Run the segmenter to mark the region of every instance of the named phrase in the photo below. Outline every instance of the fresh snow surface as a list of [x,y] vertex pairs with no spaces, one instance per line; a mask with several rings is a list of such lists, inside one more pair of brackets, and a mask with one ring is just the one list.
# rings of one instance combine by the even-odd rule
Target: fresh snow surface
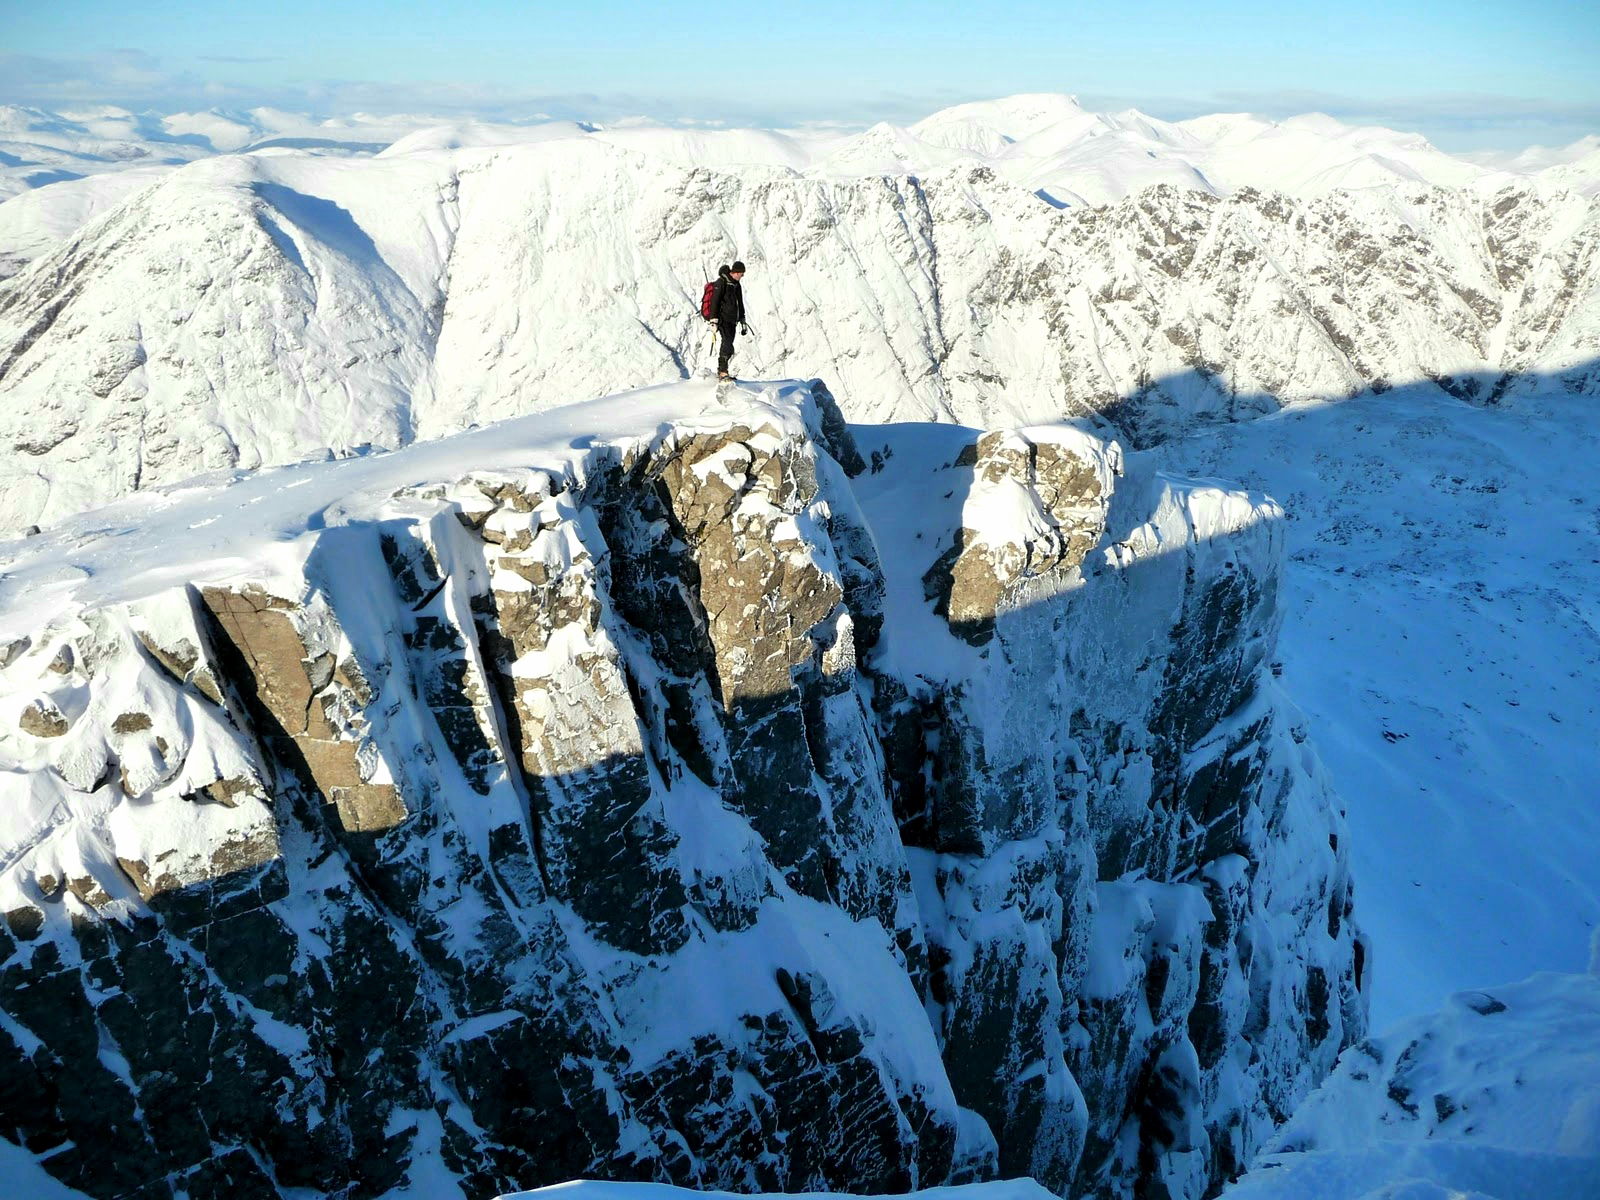
[[60,1182],[47,1172],[35,1154],[5,1138],[0,1136],[0,1195],[12,1200],[90,1200],[85,1194]]
[[918,678],[940,683],[970,675],[979,650],[953,635],[948,624],[926,601],[921,577],[942,548],[949,529],[961,528],[966,496],[957,490],[929,492],[930,467],[952,463],[972,441],[972,430],[952,424],[905,423],[873,426],[856,424],[851,430],[863,455],[876,457],[882,467],[855,480],[854,487],[862,504],[870,507],[870,523],[877,543],[885,584],[884,609],[886,626],[895,631],[884,648],[890,670],[900,679]]
[[1591,402],[1555,390],[1499,407],[1473,407],[1423,386],[1229,426],[1157,451],[1168,468],[1263,489],[1282,504],[1288,519],[1280,682],[1309,719],[1311,734],[1348,811],[1356,910],[1373,947],[1372,1029],[1437,1009],[1446,994],[1543,970],[1582,971],[1600,915],[1600,746],[1600,497],[1594,485],[1600,445]]
[[1545,973],[1520,983],[1454,994],[1438,1014],[1409,1022],[1345,1051],[1336,1072],[1297,1110],[1247,1176],[1223,1193],[1225,1200],[1593,1200],[1600,1195],[1600,976]]

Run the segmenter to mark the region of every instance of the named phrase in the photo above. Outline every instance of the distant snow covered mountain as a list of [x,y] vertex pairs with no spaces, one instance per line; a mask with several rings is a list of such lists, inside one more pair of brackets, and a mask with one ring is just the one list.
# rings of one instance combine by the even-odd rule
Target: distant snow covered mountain
[[232,113],[214,111],[165,115],[104,106],[54,112],[34,108],[0,105],[0,199],[56,183],[146,166],[172,167],[206,156],[274,146],[312,147],[350,153],[373,153],[416,130],[439,125],[438,118],[399,116],[319,119],[268,108]]
[[443,147],[503,145],[559,137],[592,136],[686,166],[777,166],[821,177],[932,172],[956,162],[983,161],[1017,183],[1034,186],[1060,203],[1106,203],[1159,181],[1224,194],[1244,185],[1312,196],[1337,188],[1416,182],[1494,188],[1562,166],[1557,186],[1600,186],[1596,163],[1581,161],[1596,148],[1592,136],[1563,148],[1534,147],[1519,156],[1451,156],[1418,135],[1372,126],[1352,126],[1318,113],[1276,121],[1238,112],[1168,122],[1131,109],[1107,114],[1087,110],[1072,96],[1046,93],[960,104],[905,127],[882,122],[859,134],[826,129],[777,130],[668,127],[642,118],[607,127],[541,118],[512,122],[402,114],[319,119],[269,108],[160,115],[108,107],[59,113],[0,106],[0,130],[6,155],[0,162],[0,198],[56,181],[123,169],[131,162],[178,164],[206,155],[275,147],[316,148],[353,153]]
[[[0,285],[0,529],[46,523],[138,488],[204,471],[398,445],[581,398],[690,375],[709,361],[696,298],[718,263],[738,254],[750,263],[749,306],[757,337],[743,341],[736,367],[747,375],[826,374],[853,420],[939,419],[984,426],[1093,415],[1142,445],[1194,426],[1421,380],[1478,400],[1505,398],[1541,375],[1582,394],[1600,385],[1600,198],[1521,184],[1490,193],[1411,182],[1300,198],[1243,187],[1229,196],[1159,184],[1107,206],[1056,209],[994,166],[955,161],[929,176],[867,174],[890,163],[857,161],[858,178],[797,173],[791,166],[687,167],[671,159],[799,152],[793,138],[638,129],[588,134],[572,126],[534,143],[461,148],[485,133],[465,128],[415,137],[371,158],[282,149],[196,161],[127,196]],[[1069,100],[1021,98],[984,111],[1010,150],[1073,143]],[[0,205],[65,223],[66,183]],[[922,132],[957,143],[985,126],[944,116]],[[879,128],[851,144],[894,150],[901,136]]]
[[586,138],[626,148],[680,167],[774,167],[816,178],[843,179],[880,175],[928,175],[957,164],[984,165],[1056,205],[1108,204],[1160,182],[1222,196],[1247,186],[1307,198],[1342,189],[1417,183],[1490,190],[1524,181],[1541,190],[1600,191],[1600,151],[1593,136],[1563,148],[1534,147],[1519,156],[1451,156],[1419,136],[1378,127],[1350,126],[1318,113],[1277,121],[1244,114],[1221,114],[1170,123],[1132,110],[1109,114],[1087,111],[1070,95],[1039,94],[957,105],[907,127],[882,123],[862,131],[675,128],[640,119],[609,126],[539,118],[517,123],[403,114],[320,119],[268,108],[159,115],[108,107],[60,113],[0,106],[0,201],[51,185],[49,204],[0,207],[0,276],[45,251],[94,215],[167,170],[215,154],[291,149],[346,156],[489,147]]

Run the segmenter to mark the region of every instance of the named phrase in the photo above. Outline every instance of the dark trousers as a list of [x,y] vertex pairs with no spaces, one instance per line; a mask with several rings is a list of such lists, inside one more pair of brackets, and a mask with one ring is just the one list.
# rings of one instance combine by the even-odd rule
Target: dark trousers
[[718,374],[728,373],[729,363],[734,354],[734,340],[736,329],[736,322],[720,320],[717,323],[721,338],[720,351],[718,363]]

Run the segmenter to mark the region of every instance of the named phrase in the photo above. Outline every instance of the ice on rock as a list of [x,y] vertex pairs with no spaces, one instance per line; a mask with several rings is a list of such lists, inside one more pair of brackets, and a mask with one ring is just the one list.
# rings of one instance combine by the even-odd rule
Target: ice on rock
[[[11,547],[0,591],[0,913],[0,1117],[49,1176],[96,1197],[149,1187],[386,1195],[450,1187],[474,1198],[579,1177],[768,1192],[887,1192],[1028,1175],[1056,1194],[1198,1196],[1234,1171],[1365,1027],[1340,820],[1317,761],[1270,676],[1282,513],[1265,496],[1172,479],[1083,428],[847,427],[824,386],[684,384],[614,397],[382,454],[152,490]],[[979,1188],[1012,1198],[1038,1184]]]

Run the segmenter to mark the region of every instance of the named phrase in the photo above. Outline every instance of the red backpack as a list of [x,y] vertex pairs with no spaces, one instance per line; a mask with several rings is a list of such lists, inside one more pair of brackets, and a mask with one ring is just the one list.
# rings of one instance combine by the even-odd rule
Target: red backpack
[[701,309],[702,317],[709,320],[715,318],[715,292],[719,281],[712,281],[705,284],[702,300]]

